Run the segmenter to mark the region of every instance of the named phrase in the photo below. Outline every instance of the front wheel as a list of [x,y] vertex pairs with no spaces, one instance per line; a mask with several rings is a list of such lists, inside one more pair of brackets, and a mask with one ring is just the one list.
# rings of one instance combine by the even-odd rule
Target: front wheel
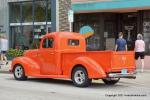
[[20,65],[16,65],[13,72],[14,76],[15,79],[18,80],[26,80],[27,78],[27,76],[25,76],[25,72],[23,67]]
[[113,85],[117,83],[118,81],[119,83],[120,78],[104,78],[106,79],[102,79],[105,84],[109,85]]
[[88,78],[88,74],[86,70],[84,70],[86,69],[82,67],[78,67],[74,69],[72,73],[72,80],[75,86],[80,87],[88,87],[91,83],[92,79],[90,79]]

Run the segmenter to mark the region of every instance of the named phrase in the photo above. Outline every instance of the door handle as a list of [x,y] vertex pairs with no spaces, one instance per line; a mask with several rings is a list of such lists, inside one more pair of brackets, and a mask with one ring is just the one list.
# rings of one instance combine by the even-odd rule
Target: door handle
[[55,53],[51,53],[49,54],[53,54]]

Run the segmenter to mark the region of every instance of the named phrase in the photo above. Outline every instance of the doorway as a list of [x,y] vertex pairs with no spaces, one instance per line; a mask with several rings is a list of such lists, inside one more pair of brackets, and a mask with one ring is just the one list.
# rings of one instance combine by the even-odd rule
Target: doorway
[[134,50],[134,46],[137,34],[137,25],[138,13],[124,13],[126,14],[122,14],[121,23],[122,21],[122,29],[121,29],[124,34],[124,38],[127,40],[128,50]]

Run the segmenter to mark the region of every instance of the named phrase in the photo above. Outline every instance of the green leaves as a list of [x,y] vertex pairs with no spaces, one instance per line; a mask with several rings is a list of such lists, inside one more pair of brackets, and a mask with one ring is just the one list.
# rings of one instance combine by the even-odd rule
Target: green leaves
[[14,49],[10,48],[7,53],[8,56],[14,57],[18,57],[23,55],[24,51],[19,49]]

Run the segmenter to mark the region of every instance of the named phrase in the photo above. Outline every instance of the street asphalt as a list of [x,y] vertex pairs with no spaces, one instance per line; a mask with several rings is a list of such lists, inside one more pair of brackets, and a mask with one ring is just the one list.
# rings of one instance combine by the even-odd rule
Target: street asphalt
[[91,86],[87,88],[79,88],[74,86],[70,80],[50,79],[46,79],[30,78],[26,81],[16,81],[13,76],[12,74],[4,73],[0,73],[0,100],[150,100],[150,71],[146,71],[143,73],[138,72],[137,74],[137,78],[135,79],[121,79],[120,82],[115,85],[110,86],[106,85],[100,80],[94,80]]
[[30,78],[26,81],[16,81],[13,77],[13,76],[9,71],[11,63],[11,61],[10,60],[8,65],[2,65],[0,71],[0,100],[121,100],[146,100],[150,100],[150,70],[145,70],[142,74],[138,69],[137,78],[135,79],[121,79],[119,83],[113,86],[109,86],[104,84],[101,80],[94,80],[92,85],[90,87],[86,88],[78,88],[73,85],[71,81],[67,80],[51,79],[46,79]]

